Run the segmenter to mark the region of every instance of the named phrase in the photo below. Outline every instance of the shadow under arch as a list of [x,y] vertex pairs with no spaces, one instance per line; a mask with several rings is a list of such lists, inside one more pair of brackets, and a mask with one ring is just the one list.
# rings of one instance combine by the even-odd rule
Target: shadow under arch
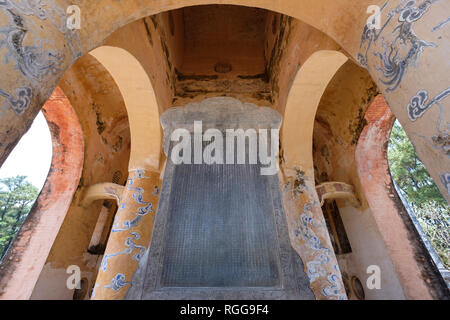
[[[313,155],[312,157],[314,121],[321,99],[328,85],[341,67],[349,60],[347,56],[337,51],[325,50],[321,50],[312,54],[299,70],[296,76],[289,92],[284,115],[284,121],[281,133],[281,140],[283,151],[283,158],[285,167],[291,168],[300,165],[305,168],[311,169],[311,177],[314,177],[313,166]],[[298,137],[302,137],[303,141],[299,144]]]
[[159,115],[158,106],[152,84],[146,72],[138,60],[130,53],[122,48],[110,46],[102,46],[95,49],[89,53],[101,63],[108,71],[115,81],[123,97],[128,115],[131,137],[131,151],[129,165],[129,171],[146,168],[150,168],[155,170],[159,170],[161,147],[161,127],[159,121]]
[[[353,53],[355,59],[359,44],[351,40],[360,38],[365,19],[361,19],[361,13],[366,11],[367,5],[363,2],[359,3],[349,0],[338,1],[332,0],[311,1],[307,0],[285,0],[281,1],[265,0],[202,0],[154,1],[130,0],[126,7],[114,0],[103,0],[101,6],[109,8],[102,13],[100,20],[105,21],[113,21],[114,23],[107,24],[99,23],[91,18],[98,16],[98,8],[99,4],[93,1],[85,1],[81,6],[82,20],[87,21],[82,17],[90,17],[89,28],[81,28],[80,33],[80,38],[84,48],[93,49],[112,33],[127,24],[145,17],[164,12],[191,6],[208,5],[232,5],[259,8],[287,15],[302,21],[326,34],[342,46],[349,52]],[[360,24],[360,28],[350,28],[351,35],[342,32],[342,26],[352,25],[356,22]],[[346,12],[348,8],[354,8],[336,20],[336,12]],[[92,33],[91,27],[95,25],[96,32]]]

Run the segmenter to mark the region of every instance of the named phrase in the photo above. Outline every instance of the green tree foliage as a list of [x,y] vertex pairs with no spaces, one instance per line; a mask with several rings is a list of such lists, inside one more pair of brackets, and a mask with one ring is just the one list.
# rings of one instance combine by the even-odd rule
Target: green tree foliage
[[445,265],[450,268],[449,252],[450,248],[450,210],[447,202],[428,173],[424,165],[419,159],[412,144],[398,121],[395,121],[391,135],[388,156],[391,173],[399,188],[403,191],[403,195],[413,211],[422,228],[434,247],[436,251]]
[[25,176],[16,176],[16,177],[0,179],[0,259],[5,254],[10,244],[15,237],[30,211],[32,206],[40,191],[37,188],[27,181]]

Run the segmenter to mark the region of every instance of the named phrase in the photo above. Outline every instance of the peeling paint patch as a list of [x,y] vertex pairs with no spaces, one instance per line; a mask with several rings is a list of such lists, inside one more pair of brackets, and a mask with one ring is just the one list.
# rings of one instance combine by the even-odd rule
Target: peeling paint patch
[[440,148],[438,149],[443,149],[447,156],[450,156],[450,136],[448,133],[442,132],[432,137],[432,141],[435,147]]
[[443,173],[445,174],[441,174],[441,181],[445,187],[449,195],[450,195],[450,173]]
[[175,72],[177,81],[193,80],[198,81],[204,81],[215,80],[219,78],[218,75],[195,75],[197,74],[187,75],[182,73],[176,68],[175,67]]
[[294,196],[297,197],[302,194],[306,189],[306,180],[305,173],[303,170],[296,168],[296,175],[293,188]]
[[362,108],[360,108],[358,112],[358,114],[357,118],[352,121],[349,126],[349,131],[353,138],[352,139],[351,144],[355,146],[358,142],[360,136],[364,128],[367,124],[367,121],[364,116],[364,112]]
[[272,84],[272,91],[274,96],[274,100],[277,98],[280,92],[280,89],[278,85],[281,71],[281,61],[284,55],[285,48],[286,48],[289,41],[292,28],[291,27],[293,18],[284,15],[280,15],[278,31],[278,34],[275,39],[273,47],[271,52],[270,57],[266,57],[266,60],[269,60],[267,64],[265,73],[270,80]]

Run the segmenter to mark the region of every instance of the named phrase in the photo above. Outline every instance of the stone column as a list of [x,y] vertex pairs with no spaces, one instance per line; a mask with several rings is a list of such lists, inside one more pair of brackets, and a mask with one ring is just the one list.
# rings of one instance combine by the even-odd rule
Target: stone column
[[447,60],[450,55],[449,39],[450,35],[450,2],[443,0],[416,0],[410,1],[398,0],[381,3],[380,29],[371,29],[366,26],[362,34],[358,59],[361,65],[367,69],[380,89],[393,112],[404,128],[415,148],[417,153],[445,197],[450,200],[450,130],[450,86],[449,79],[450,67]]
[[160,173],[153,170],[138,169],[130,172],[128,181],[123,193],[110,235],[91,298],[97,300],[119,300],[124,298],[130,286],[131,279],[138,266],[139,261],[150,243],[153,227],[154,216],[156,214],[161,183],[160,180]]
[[343,300],[347,299],[340,270],[333,249],[326,225],[318,196],[315,189],[314,176],[310,174],[311,170],[303,171],[299,166],[292,168],[283,168],[282,194],[288,222],[291,244],[303,260],[306,273],[309,279],[311,288],[318,300]]

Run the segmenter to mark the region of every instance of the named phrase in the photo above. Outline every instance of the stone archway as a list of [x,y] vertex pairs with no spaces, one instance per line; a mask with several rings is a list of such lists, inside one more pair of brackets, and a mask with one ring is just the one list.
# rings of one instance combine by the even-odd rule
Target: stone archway
[[392,127],[395,119],[382,95],[378,95],[367,110],[365,117],[368,123],[364,129],[358,142],[355,154],[356,163],[363,190],[372,212],[373,217],[377,224],[395,268],[407,299],[443,299],[448,296],[448,289],[433,261],[394,187],[391,175],[389,173],[389,166],[387,156],[387,150]]
[[153,218],[157,208],[157,194],[153,191],[160,188],[160,175],[159,171],[161,150],[161,126],[159,122],[159,111],[152,85],[147,74],[137,59],[124,49],[110,46],[102,46],[90,52],[108,71],[114,79],[122,95],[127,110],[131,136],[131,150],[129,164],[129,174],[127,186],[121,195],[119,207],[105,252],[103,261],[97,279],[92,297],[96,299],[109,299],[115,296],[108,291],[108,284],[120,275],[131,276],[137,268],[137,261],[133,257],[130,242],[136,247],[148,247],[153,229]]
[[316,112],[323,94],[335,74],[349,59],[340,52],[323,50],[313,54],[298,71],[289,93],[281,136],[282,152],[283,194],[292,245],[303,259],[312,287],[318,299],[335,297],[342,298],[345,294],[339,269],[324,222],[323,216],[315,189],[312,147],[312,139]]
[[[262,0],[254,1],[244,0],[210,1],[206,0],[158,1],[133,0],[127,1],[127,5],[111,0],[92,1],[88,0],[80,1],[83,25],[80,31],[69,31],[64,23],[65,9],[70,1],[44,1],[43,7],[38,8],[31,5],[20,5],[8,0],[0,5],[0,40],[7,62],[1,65],[1,73],[10,75],[0,80],[1,119],[0,124],[0,159],[4,160],[26,129],[69,66],[85,53],[103,44],[104,39],[115,30],[142,17],[185,6],[217,3],[259,7],[290,15],[307,23],[322,31],[338,42],[349,56],[367,68],[388,101],[391,108],[411,138],[421,158],[446,197],[449,197],[450,162],[448,161],[445,123],[449,118],[444,103],[450,95],[447,82],[448,70],[441,64],[448,58],[448,47],[445,43],[449,37],[445,22],[450,3],[441,1],[413,1],[407,2],[396,0],[384,4],[381,0],[376,2],[382,9],[382,28],[377,31],[369,30],[365,25],[367,20],[366,9],[373,1],[360,1],[355,5],[354,1],[346,0],[337,1],[293,0],[280,1]],[[294,169],[289,175],[293,186],[303,180],[303,173]],[[402,56],[392,49],[398,46],[409,54]],[[15,47],[11,41],[13,33],[20,46]],[[41,29],[32,19],[40,19]],[[41,42],[49,44],[45,46],[37,45]],[[31,56],[35,59],[23,59]],[[23,44],[35,43],[29,46]]]
[[133,171],[138,169],[151,168],[155,170],[159,170],[161,149],[161,127],[159,121],[159,114],[158,107],[152,85],[147,74],[137,59],[125,50],[117,47],[106,46],[102,46],[88,53],[95,57],[108,71],[114,79],[123,97],[127,111],[129,120],[131,137],[131,150],[129,166],[129,170]]
[[[6,47],[5,56],[11,63],[2,65],[2,73],[11,75],[0,82],[0,95],[3,101],[2,111],[1,132],[9,133],[1,135],[0,161],[4,160],[26,130],[30,121],[34,118],[67,68],[83,54],[101,45],[107,36],[122,26],[145,16],[186,6],[210,4],[216,3],[259,7],[289,15],[310,24],[333,38],[348,54],[367,68],[385,96],[393,112],[400,121],[414,144],[421,159],[447,199],[450,197],[450,163],[446,150],[448,144],[439,142],[446,136],[445,122],[448,118],[443,104],[450,95],[450,90],[446,82],[448,71],[441,66],[448,56],[448,47],[445,43],[449,36],[446,21],[450,3],[441,1],[406,2],[399,0],[388,2],[363,0],[356,4],[350,0],[335,1],[291,0],[276,2],[269,0],[250,1],[244,0],[213,1],[209,0],[155,1],[133,0],[123,4],[114,0],[90,1],[86,0],[79,3],[84,25],[79,31],[68,30],[65,21],[65,9],[70,5],[69,1],[48,1],[41,7],[30,5],[19,5],[9,1],[0,4],[3,40],[1,45]],[[370,5],[379,5],[381,13],[381,30],[368,29],[366,8]],[[14,39],[19,39],[17,47],[12,42],[11,34],[17,34]],[[40,20],[41,28],[31,21],[36,18]],[[40,42],[54,45],[46,47],[35,45]],[[23,46],[27,41],[37,43],[32,46]],[[401,51],[394,52],[395,47],[401,47]],[[34,59],[23,59],[31,54]],[[435,85],[438,78],[441,84]]]
[[[63,222],[77,188],[82,171],[84,156],[84,143],[82,130],[76,114],[70,102],[61,89],[57,87],[49,100],[42,109],[48,123],[52,137],[53,153],[51,168],[44,186],[26,221],[21,228],[17,237],[14,241],[0,268],[1,290],[0,299],[29,299],[42,270],[57,235]],[[27,281],[23,281],[26,277]]]

